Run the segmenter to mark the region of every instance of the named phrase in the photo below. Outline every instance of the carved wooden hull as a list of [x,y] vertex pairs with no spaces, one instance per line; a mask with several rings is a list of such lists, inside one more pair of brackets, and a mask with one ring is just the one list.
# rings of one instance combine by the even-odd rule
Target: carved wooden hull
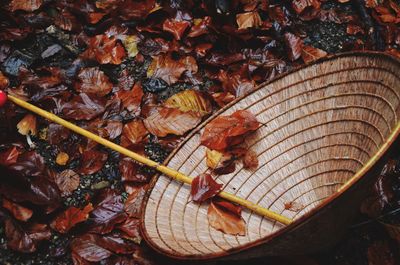
[[[288,228],[247,211],[241,213],[247,224],[246,236],[226,235],[210,227],[207,220],[207,203],[195,204],[190,199],[190,187],[171,180],[162,175],[154,179],[144,202],[141,228],[146,241],[160,253],[179,259],[245,258],[269,255],[294,254],[316,251],[336,243],[356,213],[370,181],[382,166],[384,155],[389,152],[400,131],[400,61],[382,53],[362,52],[334,56],[295,70],[261,86],[256,90],[225,107],[202,124],[189,135],[167,160],[166,165],[193,177],[206,171],[205,148],[200,145],[199,138],[206,123],[219,115],[227,115],[239,109],[246,109],[253,113],[263,125],[254,135],[246,139],[246,144],[258,154],[259,166],[256,170],[245,170],[238,164],[234,173],[218,176],[218,181],[225,184],[223,189],[295,220]],[[293,201],[304,205],[304,209],[298,212],[286,210],[284,204]]]

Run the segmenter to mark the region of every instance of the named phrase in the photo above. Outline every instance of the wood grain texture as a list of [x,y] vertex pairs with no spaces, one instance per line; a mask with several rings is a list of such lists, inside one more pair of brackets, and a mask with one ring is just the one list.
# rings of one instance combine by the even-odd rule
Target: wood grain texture
[[[144,203],[143,212],[142,231],[147,242],[159,252],[175,258],[203,259],[220,257],[239,251],[238,258],[277,254],[287,251],[292,253],[303,252],[308,248],[316,249],[328,244],[341,234],[340,227],[350,220],[362,197],[360,179],[369,178],[363,171],[373,170],[380,158],[397,136],[400,112],[400,63],[391,57],[377,53],[354,53],[335,56],[296,70],[261,86],[256,90],[213,115],[208,121],[219,115],[228,115],[239,109],[246,109],[256,115],[262,126],[257,132],[246,140],[246,145],[258,154],[259,166],[254,170],[245,170],[241,164],[237,165],[235,172],[217,177],[218,181],[224,184],[224,190],[298,221],[288,227],[246,211],[242,215],[247,225],[247,236],[233,236],[224,234],[210,227],[207,220],[207,203],[197,204],[191,202],[190,187],[171,180],[162,175],[155,179]],[[206,171],[205,150],[199,139],[206,121],[187,137],[167,161],[167,166],[193,177]],[[287,202],[295,202],[305,206],[300,212],[284,210]],[[353,202],[347,194],[359,185],[358,191],[354,191]],[[322,227],[331,231],[320,237]],[[333,232],[330,241],[325,237]]]

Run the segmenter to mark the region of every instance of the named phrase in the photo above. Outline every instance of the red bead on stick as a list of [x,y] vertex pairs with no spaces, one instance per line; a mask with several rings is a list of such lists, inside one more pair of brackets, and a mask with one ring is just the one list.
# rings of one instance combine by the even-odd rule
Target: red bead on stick
[[0,90],[0,107],[2,107],[7,101],[7,96],[5,92]]

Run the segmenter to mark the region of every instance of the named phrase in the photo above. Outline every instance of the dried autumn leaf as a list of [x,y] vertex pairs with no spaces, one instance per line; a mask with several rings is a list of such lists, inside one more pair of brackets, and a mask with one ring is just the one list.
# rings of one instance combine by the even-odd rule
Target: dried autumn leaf
[[297,212],[298,212],[304,209],[304,205],[303,205],[300,203],[295,201],[291,201],[284,204],[285,209],[290,211]]
[[164,102],[164,106],[170,108],[176,108],[184,112],[191,111],[199,113],[203,116],[209,114],[212,110],[211,102],[206,98],[204,96],[201,92],[194,90],[185,90],[170,97]]
[[86,175],[93,174],[100,170],[104,165],[108,157],[107,153],[95,150],[88,150],[84,152],[83,153],[81,159],[81,165],[79,171],[79,173]]
[[121,141],[121,145],[125,147],[127,147],[131,145],[137,144],[144,140],[145,138],[148,134],[148,132],[142,121],[143,120],[134,120],[124,125],[122,132]]
[[130,35],[128,36],[122,40],[122,42],[128,54],[128,57],[133,58],[139,53],[139,51],[137,45],[139,43],[140,39],[135,35]]
[[206,151],[206,163],[209,168],[213,169],[214,172],[220,175],[225,174],[227,174],[233,172],[235,168],[234,161],[234,160],[231,154],[227,153],[220,152],[215,150],[211,150],[207,148]]
[[74,239],[71,243],[71,250],[79,256],[84,259],[91,262],[98,262],[111,256],[112,252],[108,250],[104,247],[98,244],[98,240],[99,236],[92,234],[86,234]]
[[80,179],[79,175],[71,169],[67,169],[57,174],[55,178],[55,182],[57,185],[63,196],[67,196],[69,195],[79,187]]
[[70,119],[79,120],[90,120],[96,117],[101,114],[105,111],[106,100],[102,97],[97,97],[93,95],[89,95],[81,92],[78,96],[74,96],[70,101],[63,104],[62,108],[62,112],[65,117]]
[[306,8],[313,8],[319,11],[321,4],[319,0],[293,0],[292,3],[293,8],[296,12],[298,14],[302,13]]
[[138,115],[140,111],[140,107],[143,96],[144,95],[142,87],[140,83],[136,83],[131,90],[121,90],[116,93],[116,97],[122,100],[123,107],[127,109],[128,111],[132,112],[136,115]]
[[26,114],[25,116],[17,125],[18,132],[23,135],[36,135],[37,131],[36,118],[34,115],[30,114]]
[[0,153],[0,165],[8,166],[16,163],[19,155],[19,153],[16,147],[14,146]]
[[56,162],[58,165],[62,165],[62,166],[66,165],[69,159],[69,155],[68,154],[64,152],[61,152],[57,154],[56,158]]
[[364,34],[364,32],[363,28],[358,25],[352,24],[348,24],[346,29],[346,33],[351,35],[355,35],[360,33],[363,34]]
[[221,191],[223,185],[218,183],[214,180],[210,174],[201,174],[197,176],[192,180],[191,189],[191,194],[193,201],[198,202],[202,202],[208,199],[213,197]]
[[258,28],[262,23],[261,17],[257,11],[250,11],[252,12],[248,12],[239,14],[236,15],[236,20],[239,29],[256,28]]
[[324,51],[320,49],[312,47],[313,46],[305,46],[307,45],[303,46],[301,53],[301,56],[304,62],[307,63],[314,61],[327,56],[327,53]]
[[209,205],[207,215],[208,221],[211,227],[224,233],[234,235],[240,235],[242,236],[246,234],[246,224],[241,215],[241,208],[232,204],[232,203],[225,201],[213,199]]
[[93,207],[91,203],[89,203],[82,209],[74,207],[70,207],[66,210],[60,214],[52,221],[50,225],[51,227],[52,228],[58,232],[62,233],[66,233],[77,224],[83,222],[87,220],[89,216],[89,214],[93,209]]
[[292,61],[294,61],[300,58],[302,51],[303,45],[303,41],[298,37],[292,33],[288,32],[286,32],[284,36],[284,39],[288,55],[288,58]]
[[121,43],[118,42],[118,39],[113,36],[109,36],[106,34],[98,35],[89,39],[89,47],[83,55],[85,57],[92,58],[96,60],[101,64],[114,64],[119,65],[126,56],[125,50]]
[[15,218],[18,220],[26,222],[26,221],[30,219],[33,213],[33,211],[29,209],[11,201],[4,198],[2,206],[6,209],[10,211],[14,217]]
[[95,94],[98,96],[104,96],[110,92],[111,92],[113,86],[108,77],[97,67],[92,67],[90,68],[84,68],[79,72],[78,77],[79,81],[75,82],[75,90],[81,93]]
[[192,129],[198,125],[201,121],[201,114],[189,111],[188,112],[184,112],[178,109],[174,108],[156,107],[152,113],[144,120],[144,124],[149,132],[154,135],[161,137],[167,136],[168,134],[181,135]]
[[178,60],[172,59],[170,55],[160,55],[155,57],[149,67],[147,71],[147,78],[160,78],[166,82],[170,85],[176,83],[184,72],[187,71],[191,73],[197,73],[198,67],[196,61],[193,57],[189,56],[182,57]]
[[176,40],[180,40],[183,34],[190,25],[191,24],[187,21],[181,20],[181,21],[174,19],[166,19],[163,24],[163,30],[168,32],[172,33],[172,34]]
[[4,89],[8,87],[9,81],[7,77],[0,71],[0,89],[4,90]]
[[239,110],[228,116],[220,116],[216,118],[207,124],[201,137],[201,144],[211,149],[216,150],[223,150],[230,146],[235,145],[240,143],[244,140],[242,136],[249,132],[254,131],[259,127],[259,123],[256,118],[253,114],[245,110]]
[[259,163],[258,162],[258,157],[256,153],[254,151],[250,150],[246,152],[243,158],[243,164],[244,168],[248,169],[252,169],[257,168]]
[[43,3],[43,0],[12,0],[9,5],[12,12],[14,12],[17,10],[21,10],[25,11],[30,12],[34,11],[40,8]]

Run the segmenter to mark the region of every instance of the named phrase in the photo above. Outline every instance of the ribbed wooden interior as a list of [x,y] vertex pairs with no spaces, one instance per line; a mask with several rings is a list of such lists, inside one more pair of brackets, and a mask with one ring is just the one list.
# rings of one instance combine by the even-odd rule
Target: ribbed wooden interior
[[[234,173],[218,176],[218,181],[225,184],[224,190],[235,194],[291,218],[298,218],[311,210],[323,200],[331,195],[358,170],[363,166],[385,141],[398,122],[400,86],[399,67],[392,60],[362,56],[348,55],[313,65],[290,74],[269,84],[246,97],[220,114],[226,115],[240,109],[246,109],[252,112],[263,125],[253,136],[247,139],[247,145],[258,154],[259,166],[256,170],[245,170],[238,164]],[[144,228],[150,243],[161,251],[175,256],[208,255],[223,252],[265,237],[282,228],[280,224],[245,211],[242,215],[247,224],[247,236],[233,236],[224,234],[210,227],[207,220],[207,203],[199,205],[190,201],[190,187],[171,180],[167,177],[160,175],[149,197],[144,216]],[[206,171],[205,148],[199,145],[200,130],[184,143],[168,163],[169,166],[193,177]],[[304,204],[304,209],[298,212],[285,210],[284,204],[292,201]]]

